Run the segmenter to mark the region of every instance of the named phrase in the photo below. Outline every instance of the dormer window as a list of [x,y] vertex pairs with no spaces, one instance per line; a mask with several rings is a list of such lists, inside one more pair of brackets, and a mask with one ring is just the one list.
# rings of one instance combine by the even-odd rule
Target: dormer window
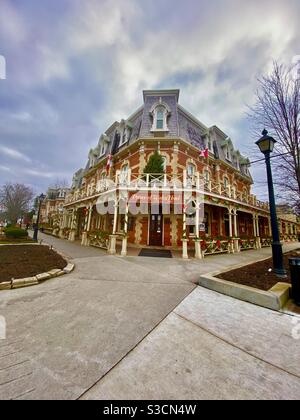
[[231,152],[229,147],[227,147],[226,150],[226,159],[229,161],[231,161]]
[[103,141],[102,145],[101,143],[100,153],[100,157],[104,156],[106,152],[107,147],[107,143],[106,143]]
[[95,164],[95,156],[92,154],[91,153],[89,160],[89,168],[92,168]]
[[209,135],[206,135],[205,146],[207,147],[209,151],[213,152],[213,142]]
[[159,103],[153,106],[150,112],[150,115],[151,113],[153,119],[153,123],[151,131],[153,132],[158,131],[168,131],[167,120],[168,116],[170,113],[169,107],[160,100]]
[[120,147],[126,143],[127,143],[128,139],[128,131],[126,127],[122,133],[120,133],[120,140],[119,147]]

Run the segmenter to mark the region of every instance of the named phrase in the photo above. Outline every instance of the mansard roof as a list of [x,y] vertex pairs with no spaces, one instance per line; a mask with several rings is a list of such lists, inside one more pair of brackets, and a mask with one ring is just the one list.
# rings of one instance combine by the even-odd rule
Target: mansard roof
[[[179,89],[172,89],[170,90],[144,90],[143,93],[144,104],[126,119],[120,121],[116,121],[101,135],[98,143],[95,149],[90,150],[87,164],[85,168],[84,172],[88,171],[92,166],[97,164],[100,160],[105,159],[108,154],[114,154],[141,138],[155,138],[152,128],[153,124],[153,110],[160,104],[166,107],[167,111],[167,125],[168,130],[164,135],[169,138],[180,138],[185,141],[200,149],[206,148],[209,141],[211,145],[210,151],[215,158],[225,162],[229,166],[236,170],[240,170],[243,175],[251,178],[248,168],[250,164],[249,160],[241,155],[239,151],[235,149],[232,141],[229,136],[216,126],[208,127],[178,103],[180,91]],[[102,141],[107,143],[105,154],[100,155]]]

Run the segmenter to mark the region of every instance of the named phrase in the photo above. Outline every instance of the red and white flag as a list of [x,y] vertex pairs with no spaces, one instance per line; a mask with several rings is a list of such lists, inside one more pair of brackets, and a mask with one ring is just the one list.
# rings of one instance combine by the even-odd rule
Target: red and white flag
[[204,158],[208,159],[209,155],[209,151],[208,148],[203,149],[205,150],[200,150],[200,154],[199,155],[200,157],[204,157]]
[[110,168],[112,165],[112,156],[110,153],[107,158],[106,170],[107,176],[109,173]]

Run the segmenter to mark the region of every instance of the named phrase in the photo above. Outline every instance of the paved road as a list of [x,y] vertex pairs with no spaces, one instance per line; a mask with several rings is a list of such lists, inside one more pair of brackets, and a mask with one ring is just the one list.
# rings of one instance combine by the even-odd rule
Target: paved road
[[294,361],[300,359],[299,342],[291,338],[291,317],[264,309],[194,286],[199,274],[217,269],[221,266],[254,260],[268,255],[269,250],[208,258],[205,262],[133,257],[125,258],[108,256],[102,251],[48,237],[44,238],[75,261],[76,269],[72,274],[29,288],[1,292],[0,314],[7,318],[7,339],[0,341],[0,399],[35,399],[118,398],[177,398],[236,397],[261,398],[300,397],[299,367]]

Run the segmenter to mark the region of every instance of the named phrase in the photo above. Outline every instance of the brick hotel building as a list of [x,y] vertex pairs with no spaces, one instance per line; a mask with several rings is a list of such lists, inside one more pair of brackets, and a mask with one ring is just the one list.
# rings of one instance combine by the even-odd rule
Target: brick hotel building
[[[270,218],[268,203],[259,201],[251,192],[253,181],[249,171],[250,165],[249,159],[236,150],[230,138],[217,126],[207,127],[179,104],[179,90],[143,91],[143,105],[128,118],[114,123],[102,134],[96,147],[90,150],[86,167],[77,171],[73,177],[72,188],[65,201],[64,210],[60,228],[60,236],[72,241],[80,239],[83,246],[91,245],[106,248],[111,255],[119,251],[125,256],[129,247],[163,247],[167,249],[181,250],[184,259],[193,254],[197,259],[209,254],[234,252],[271,245]],[[151,213],[151,202],[143,213],[132,214],[125,202],[125,211],[120,212],[121,200],[121,191],[126,190],[130,200],[134,194],[141,202],[149,197],[154,185],[157,190],[157,211]],[[279,221],[282,240],[296,240],[299,232],[299,225],[295,219],[281,215]],[[182,204],[182,212],[175,211],[177,192],[189,191],[193,190],[190,200],[194,209],[195,224],[188,224],[187,203]],[[163,158],[164,174],[144,174],[144,169],[150,157],[156,150]],[[96,207],[97,201],[112,191],[114,195],[112,214],[99,214]],[[169,215],[162,211],[163,205],[168,205],[170,209]],[[204,207],[198,200],[199,193]],[[165,189],[169,194],[162,195]],[[202,211],[201,218],[199,209],[201,205]]]

